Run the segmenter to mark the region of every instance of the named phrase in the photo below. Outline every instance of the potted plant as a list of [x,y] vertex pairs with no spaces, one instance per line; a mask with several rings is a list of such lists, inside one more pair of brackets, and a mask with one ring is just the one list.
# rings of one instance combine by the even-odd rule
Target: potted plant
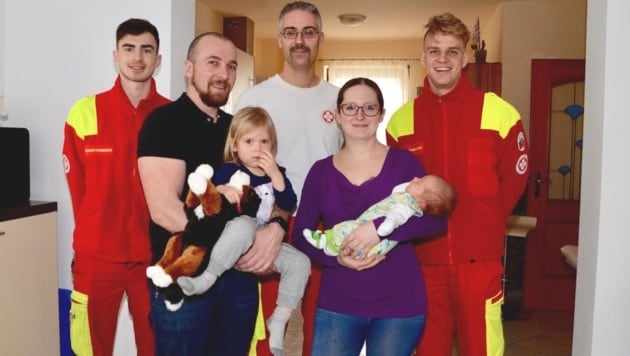
[[472,47],[476,63],[485,63],[487,54],[485,40],[481,40],[479,21],[478,17],[473,29],[472,36],[472,40],[471,49]]
[[480,45],[472,43],[471,47],[472,47],[476,63],[485,63],[486,61],[487,52],[485,48],[485,41],[481,39],[481,43]]

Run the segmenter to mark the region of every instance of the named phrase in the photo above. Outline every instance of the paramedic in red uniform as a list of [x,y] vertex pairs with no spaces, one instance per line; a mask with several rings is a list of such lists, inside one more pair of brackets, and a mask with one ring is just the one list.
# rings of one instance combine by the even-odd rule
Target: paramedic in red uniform
[[465,50],[471,33],[460,20],[451,14],[446,13],[431,18],[426,26],[421,59],[427,73],[422,94],[404,105],[392,116],[387,128],[387,137],[389,145],[410,150],[421,159],[429,173],[443,177],[456,191],[457,201],[449,221],[446,235],[417,245],[417,251],[425,276],[428,304],[426,328],[418,349],[418,355],[451,356],[455,341],[460,355],[503,355],[504,345],[501,315],[504,242],[506,219],[524,190],[528,175],[528,145],[520,116],[514,107],[496,95],[473,88],[462,71],[469,61],[470,54]]
[[170,102],[157,92],[153,74],[160,63],[158,31],[154,25],[143,19],[129,19],[118,26],[116,33],[116,48],[112,56],[119,73],[111,90],[82,98],[74,104],[67,117],[63,150],[64,165],[71,196],[75,225],[73,240],[74,256],[72,266],[73,284],[70,329],[72,350],[78,355],[112,355],[118,315],[123,294],[127,294],[129,310],[132,317],[137,355],[155,355],[153,334],[149,318],[150,306],[149,286],[145,271],[151,260],[148,225],[149,215],[137,169],[137,135],[146,115],[155,108]]

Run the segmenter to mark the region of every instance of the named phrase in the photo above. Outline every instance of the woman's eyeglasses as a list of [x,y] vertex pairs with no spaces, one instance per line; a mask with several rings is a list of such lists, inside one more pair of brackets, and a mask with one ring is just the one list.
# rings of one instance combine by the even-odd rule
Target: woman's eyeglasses
[[380,111],[380,108],[378,104],[368,104],[361,106],[351,103],[347,104],[343,104],[340,106],[342,114],[349,116],[353,116],[358,114],[360,108],[365,116],[372,117],[378,115]]

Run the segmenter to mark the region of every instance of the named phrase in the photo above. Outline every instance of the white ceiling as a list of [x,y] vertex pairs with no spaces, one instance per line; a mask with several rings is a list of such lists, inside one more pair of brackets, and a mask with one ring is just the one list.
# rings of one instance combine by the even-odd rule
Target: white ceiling
[[[424,32],[424,27],[429,17],[447,11],[451,12],[460,18],[471,29],[478,16],[483,27],[484,19],[489,19],[501,4],[502,0],[313,0],[312,2],[318,7],[323,18],[323,30],[327,39],[362,39],[417,38],[422,36]],[[290,0],[199,0],[212,9],[226,16],[245,16],[254,21],[255,38],[271,38],[276,36],[278,31],[278,15],[280,10]],[[345,27],[338,22],[337,15],[343,13],[359,13],[367,16],[367,21],[359,27]]]

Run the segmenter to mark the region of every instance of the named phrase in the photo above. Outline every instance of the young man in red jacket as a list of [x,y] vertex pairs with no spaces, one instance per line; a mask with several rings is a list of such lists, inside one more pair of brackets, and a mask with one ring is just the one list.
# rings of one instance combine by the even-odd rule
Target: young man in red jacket
[[425,91],[414,100],[404,105],[392,116],[387,129],[387,137],[389,145],[409,149],[421,159],[429,173],[443,177],[456,190],[457,202],[449,221],[447,235],[417,245],[417,251],[425,276],[428,301],[428,312],[425,332],[417,350],[419,355],[451,355],[455,335],[460,355],[503,355],[504,347],[501,314],[504,241],[506,220],[525,187],[528,175],[528,145],[520,116],[514,107],[493,93],[486,93],[473,87],[462,73],[470,58],[466,48],[471,33],[458,18],[448,13],[431,18],[427,24],[421,60],[427,73],[424,83]]
[[72,265],[73,286],[70,328],[72,350],[79,355],[112,355],[118,314],[123,294],[127,293],[129,309],[133,322],[137,355],[155,355],[154,338],[149,318],[150,304],[149,289],[145,271],[151,260],[148,225],[150,217],[138,175],[136,152],[138,132],[147,114],[155,108],[170,102],[157,92],[153,74],[160,63],[158,31],[154,25],[143,19],[129,19],[118,26],[116,33],[116,47],[114,57],[119,73],[111,90],[79,99],[71,109],[66,122],[63,152],[64,165],[71,196],[75,223],[73,238],[74,259]]

